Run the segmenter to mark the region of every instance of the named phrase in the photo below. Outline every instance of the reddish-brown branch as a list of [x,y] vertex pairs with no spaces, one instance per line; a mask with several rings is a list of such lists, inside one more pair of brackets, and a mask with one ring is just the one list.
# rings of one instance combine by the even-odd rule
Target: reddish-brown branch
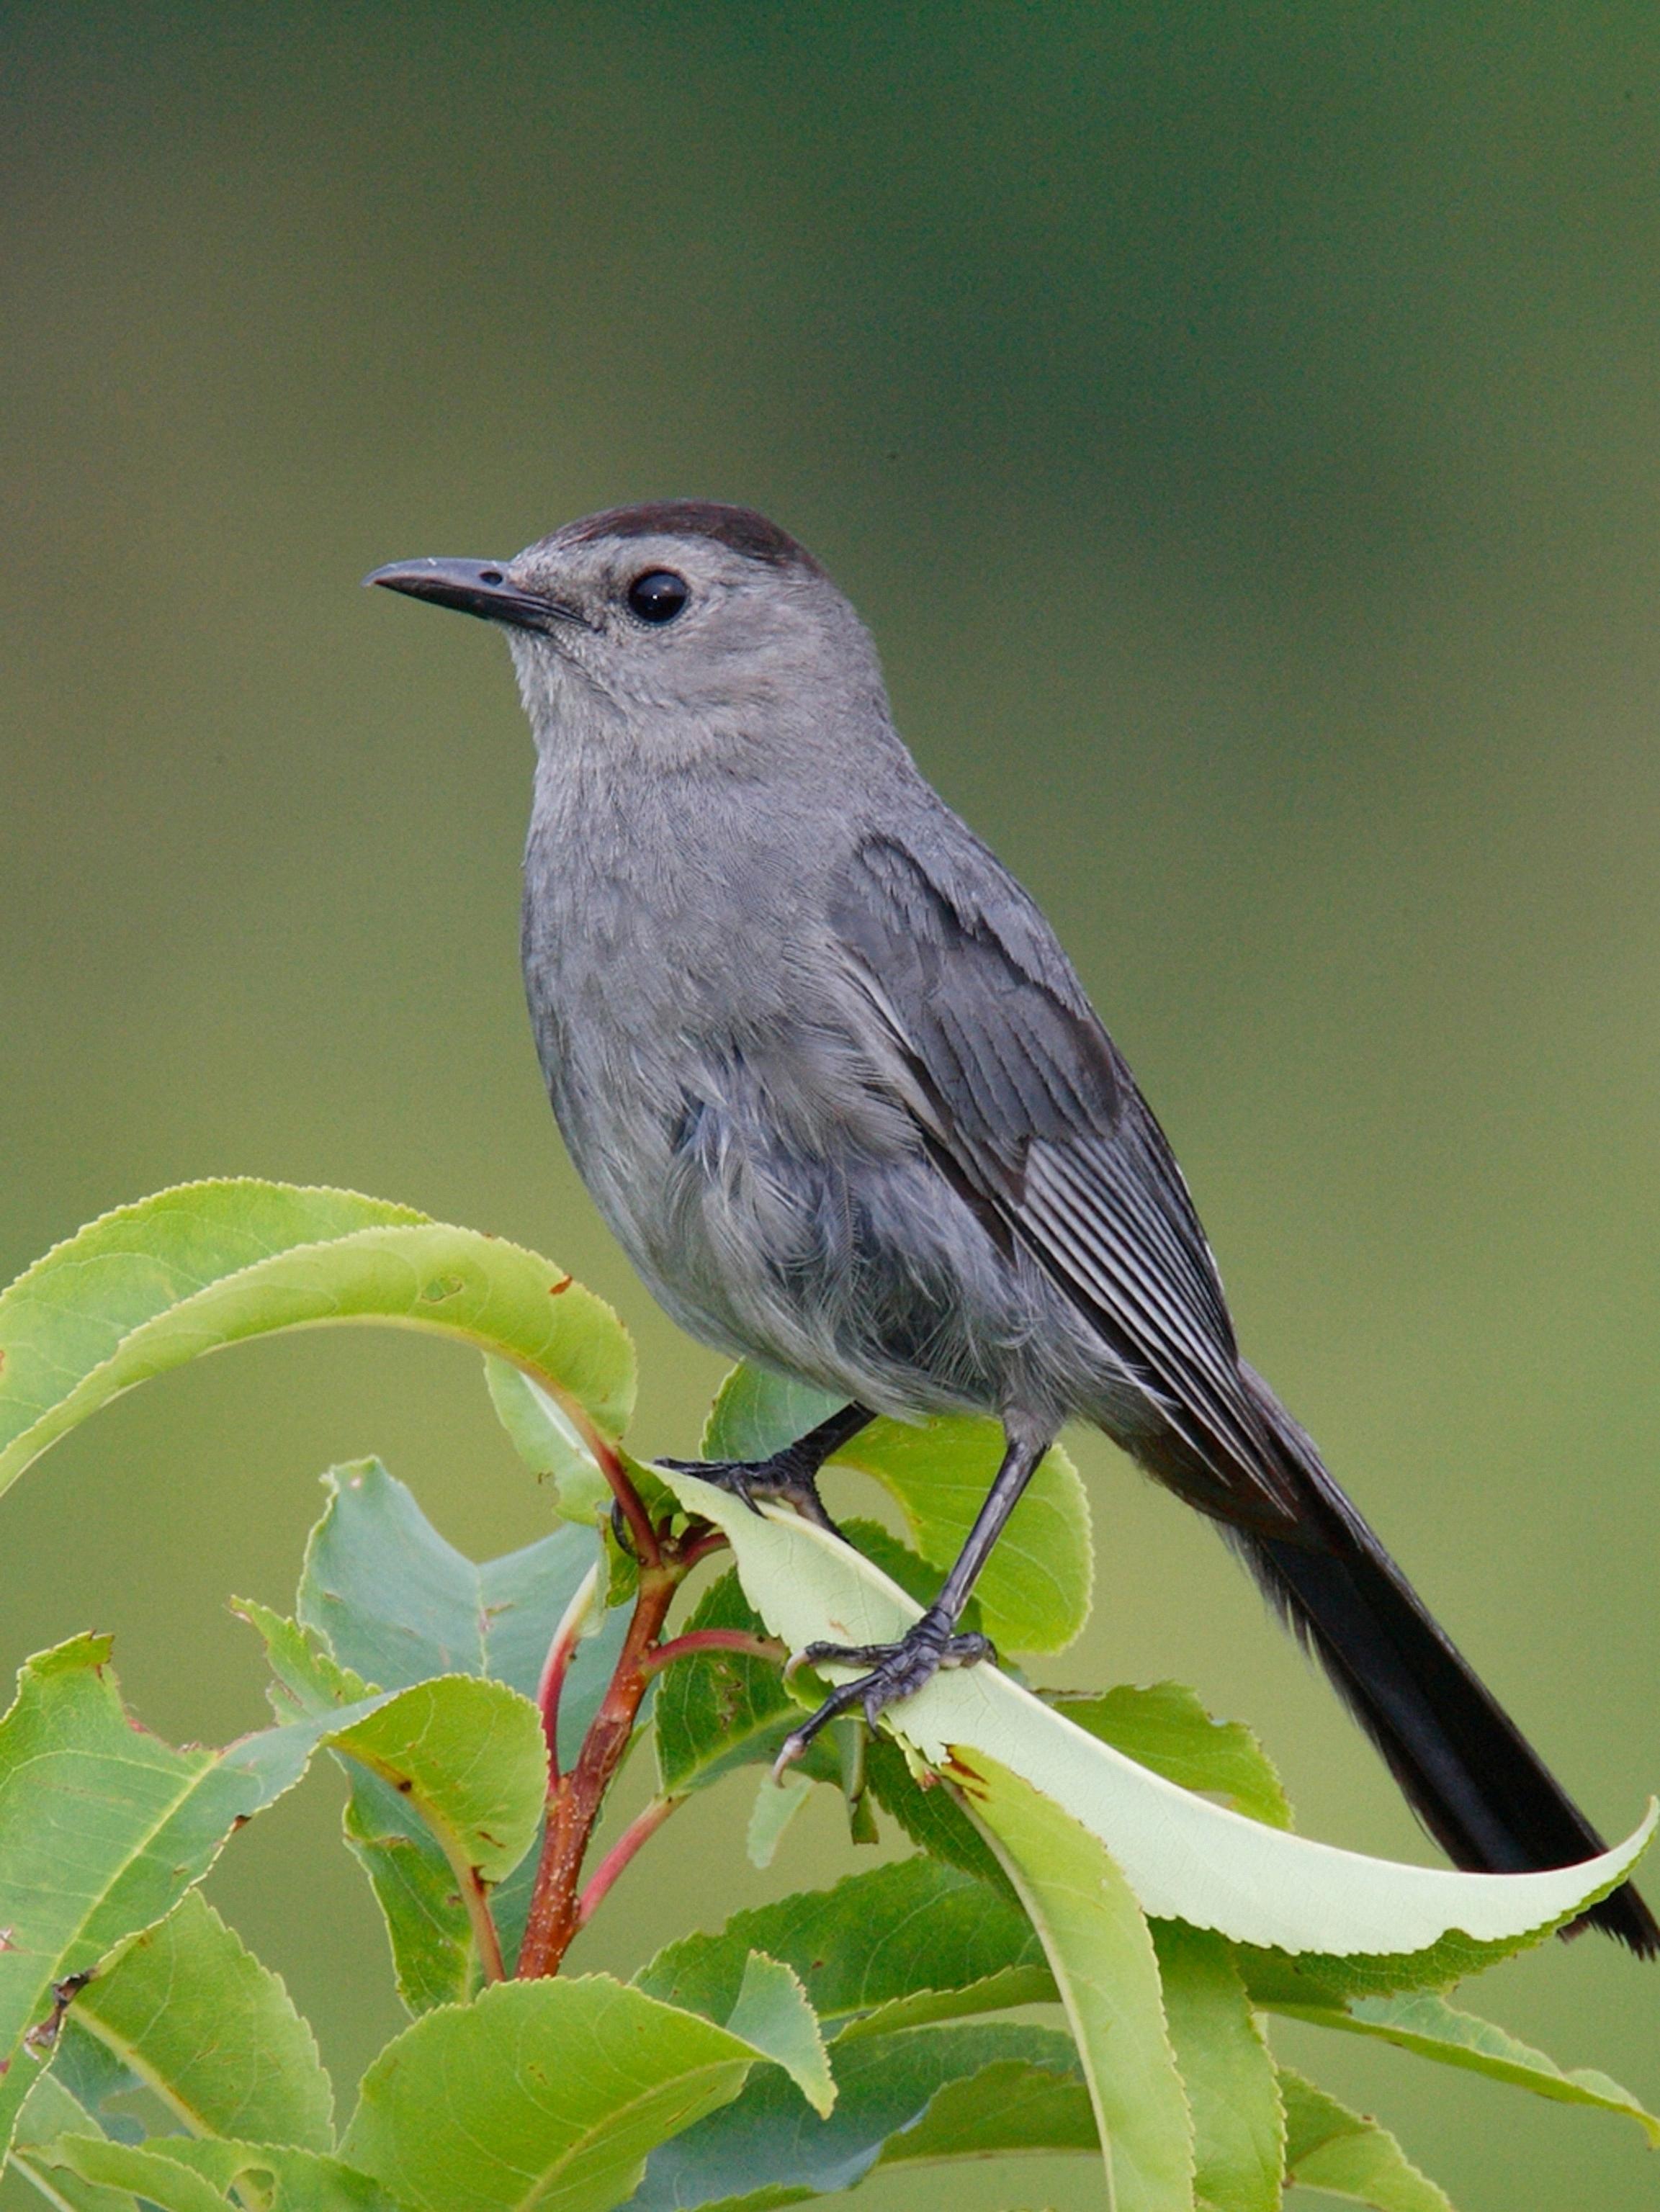
[[557,1735],[559,1707],[565,1678],[581,1633],[588,1608],[589,1583],[584,1583],[557,1626],[538,1685],[537,1701],[549,1754],[550,1789],[560,1781]]
[[[518,1966],[520,1978],[538,1978],[555,1973],[581,1923],[576,1888],[583,1860],[605,1795],[628,1747],[649,1676],[648,1663],[684,1571],[678,1561],[667,1566],[642,1565],[635,1609],[609,1687],[592,1723],[575,1766],[550,1791],[545,1834]],[[661,1556],[654,1532],[653,1553]]]
[[619,1455],[599,1431],[590,1429],[587,1437],[628,1524],[636,1556],[643,1566],[656,1567],[660,1562],[661,1554],[658,1534]]
[[729,1540],[721,1529],[705,1526],[700,1534],[691,1537],[691,1532],[688,1532],[689,1540],[678,1555],[682,1570],[688,1571],[704,1559],[727,1547]]
[[642,1847],[685,1799],[681,1796],[653,1800],[627,1827],[583,1889],[577,1907],[577,1927],[585,1925],[617,1879]]
[[648,1672],[655,1672],[677,1660],[704,1651],[729,1651],[780,1665],[790,1656],[783,1644],[741,1630],[718,1628],[690,1631],[662,1644],[647,1656],[644,1664]]

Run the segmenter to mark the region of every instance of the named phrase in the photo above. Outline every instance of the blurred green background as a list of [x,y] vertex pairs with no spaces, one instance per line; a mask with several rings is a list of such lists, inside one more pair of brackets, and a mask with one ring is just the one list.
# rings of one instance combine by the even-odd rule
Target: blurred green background
[[[8,1275],[94,1212],[181,1177],[234,1170],[351,1184],[542,1246],[621,1306],[642,1349],[642,1447],[687,1451],[720,1365],[661,1322],[599,1226],[556,1141],[519,999],[515,899],[530,751],[498,638],[356,586],[371,564],[416,553],[504,554],[583,510],[646,495],[719,495],[769,510],[824,556],[870,619],[922,764],[1041,896],[1176,1140],[1219,1251],[1245,1340],[1471,1655],[1604,1826],[1624,1831],[1660,1778],[1656,1520],[1660,960],[1660,19],[1647,7],[325,5],[8,8],[3,21],[0,1271]],[[174,1737],[227,1738],[258,1720],[260,1668],[226,1594],[286,1599],[328,1462],[377,1449],[454,1540],[482,1553],[533,1536],[545,1509],[496,1433],[473,1361],[409,1339],[353,1334],[255,1346],[131,1398],[64,1445],[0,1506],[0,1664],[90,1624],[109,1628],[138,1709]],[[1185,1679],[1264,1731],[1311,1831],[1374,1850],[1426,1851],[1378,1765],[1204,1527],[1085,1437],[1100,1553],[1098,1616],[1056,1680]],[[1633,2131],[1377,2051],[1279,2043],[1394,2126],[1466,2211],[1651,2204],[1657,2175]],[[333,1838],[338,1791],[320,1775],[230,1850],[210,1893],[289,1979],[345,2083],[396,2021],[373,1905]],[[582,1960],[627,1967],[677,1927],[847,1869],[850,1848],[816,1808],[763,1878],[741,1864],[742,1780],[684,1814],[622,1886]],[[1519,2032],[1660,2096],[1660,1978],[1594,1939],[1507,1967],[1475,1999]],[[962,2208],[1097,2202],[1091,2174],[1062,2163],[952,2177]],[[871,2212],[939,2201],[939,2184],[867,2188]]]

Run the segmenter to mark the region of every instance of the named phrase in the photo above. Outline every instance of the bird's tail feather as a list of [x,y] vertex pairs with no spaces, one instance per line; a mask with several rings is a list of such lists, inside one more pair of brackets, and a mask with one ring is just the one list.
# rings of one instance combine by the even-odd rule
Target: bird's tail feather
[[[1438,1626],[1374,1534],[1323,1468],[1310,1441],[1254,1374],[1245,1379],[1276,1444],[1275,1457],[1297,1494],[1306,1541],[1240,1527],[1224,1527],[1276,1610],[1316,1656],[1386,1761],[1423,1824],[1459,1867],[1495,1872],[1524,1871],[1574,1863],[1605,1849],[1601,1838]],[[1660,1927],[1635,1889],[1627,1883],[1590,1908],[1578,1923],[1595,1924],[1642,1956],[1660,1955]]]

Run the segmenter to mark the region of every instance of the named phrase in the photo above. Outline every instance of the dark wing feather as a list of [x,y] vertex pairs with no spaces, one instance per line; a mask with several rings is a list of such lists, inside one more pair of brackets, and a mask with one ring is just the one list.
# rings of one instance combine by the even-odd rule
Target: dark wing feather
[[888,1035],[902,1093],[933,1158],[1004,1246],[1022,1243],[1089,1318],[1198,1461],[1188,1477],[1194,1502],[1224,1517],[1282,1528],[1297,1518],[1296,1499],[1257,1407],[1242,1382],[1233,1332],[1211,1255],[1171,1149],[1041,915],[988,852],[974,846],[972,872],[930,867],[908,844],[887,835],[866,841],[842,876],[830,917],[850,975]]

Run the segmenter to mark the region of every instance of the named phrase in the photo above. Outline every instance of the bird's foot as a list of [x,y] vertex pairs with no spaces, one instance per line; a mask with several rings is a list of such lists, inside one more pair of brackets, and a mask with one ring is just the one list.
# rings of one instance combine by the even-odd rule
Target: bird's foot
[[820,1499],[816,1481],[816,1468],[806,1465],[793,1445],[763,1460],[751,1462],[690,1462],[665,1458],[657,1463],[675,1472],[692,1475],[741,1499],[752,1510],[758,1511],[761,1503],[780,1501],[792,1504],[801,1516],[833,1534],[840,1534]]
[[803,1667],[817,1668],[824,1663],[859,1666],[871,1670],[837,1688],[786,1741],[773,1765],[776,1780],[828,1723],[856,1707],[861,1709],[867,1723],[873,1728],[882,1711],[921,1689],[939,1669],[970,1666],[997,1658],[992,1641],[980,1633],[954,1633],[943,1614],[930,1607],[897,1644],[854,1646],[818,1642],[806,1646],[788,1664],[787,1677]]

